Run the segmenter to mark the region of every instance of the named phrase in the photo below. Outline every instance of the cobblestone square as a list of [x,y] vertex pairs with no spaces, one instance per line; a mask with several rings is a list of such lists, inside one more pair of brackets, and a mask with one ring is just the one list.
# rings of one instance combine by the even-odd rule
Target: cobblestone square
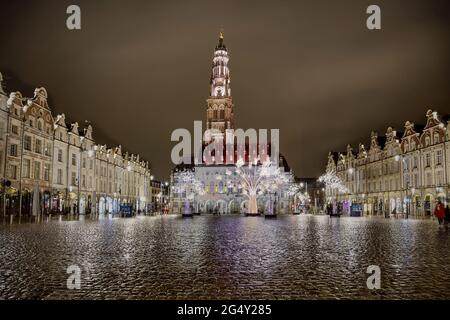
[[[284,216],[269,220],[259,217],[225,216],[196,216],[192,219],[183,219],[179,215],[75,221],[53,221],[36,224],[25,223],[0,226],[0,299],[450,299],[450,231],[431,220],[365,218],[314,216],[310,215]],[[369,290],[365,284],[368,276],[366,272],[368,265],[378,265],[381,270],[381,290]],[[76,264],[81,267],[81,289],[67,290],[67,267]]]

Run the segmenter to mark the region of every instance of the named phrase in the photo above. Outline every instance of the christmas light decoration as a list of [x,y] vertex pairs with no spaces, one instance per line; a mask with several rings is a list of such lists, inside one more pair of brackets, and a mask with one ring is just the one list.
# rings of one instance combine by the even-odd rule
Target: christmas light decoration
[[186,170],[179,171],[176,176],[176,180],[173,185],[173,191],[176,193],[185,195],[185,214],[190,214],[190,202],[194,200],[196,194],[200,195],[204,195],[204,188],[202,183],[195,178],[195,173],[193,170],[185,169]]
[[[254,214],[258,213],[257,202],[257,198],[268,193],[270,194],[280,189],[289,182],[286,176],[279,167],[273,165],[270,160],[260,163],[257,158],[253,163],[246,165],[241,157],[236,163],[236,167],[235,172],[241,180],[239,186],[242,190],[242,192],[248,199],[248,213]],[[232,170],[227,170],[226,172],[227,176],[232,174]]]
[[350,193],[348,188],[347,188],[342,180],[336,175],[334,171],[329,171],[324,174],[318,178],[318,181],[324,183],[328,189],[334,189],[343,194]]

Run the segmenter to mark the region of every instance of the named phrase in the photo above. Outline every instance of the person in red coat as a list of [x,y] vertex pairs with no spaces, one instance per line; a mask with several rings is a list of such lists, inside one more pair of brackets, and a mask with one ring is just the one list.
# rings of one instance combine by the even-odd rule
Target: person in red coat
[[436,206],[435,211],[434,213],[438,220],[439,224],[442,224],[445,216],[445,207],[439,200]]

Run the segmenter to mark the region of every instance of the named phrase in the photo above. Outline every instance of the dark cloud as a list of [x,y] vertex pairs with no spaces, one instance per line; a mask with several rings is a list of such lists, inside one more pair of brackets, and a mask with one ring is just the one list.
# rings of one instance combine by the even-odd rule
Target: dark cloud
[[[235,105],[236,125],[243,128],[281,128],[281,149],[298,176],[317,176],[323,168],[328,150],[343,150],[347,143],[366,142],[372,128],[383,134],[389,124],[401,130],[406,119],[423,123],[426,110],[431,107],[443,113],[450,113],[448,88],[449,70],[448,1],[374,1],[382,8],[382,31],[370,31],[365,28],[365,9],[373,1],[221,1],[32,1],[1,1],[0,32],[0,71],[5,75],[7,91],[21,90],[24,95],[31,95],[35,86],[44,86],[48,89],[52,109],[82,123],[86,118],[94,124],[94,134],[99,142],[111,144],[120,143],[133,152],[139,153],[151,162],[156,175],[164,179],[170,171],[170,132],[179,127],[192,128],[194,120],[204,120],[212,54],[220,27],[225,28],[225,40],[231,56],[232,89]],[[65,26],[66,7],[70,4],[79,4],[82,10],[82,31],[68,31]]]

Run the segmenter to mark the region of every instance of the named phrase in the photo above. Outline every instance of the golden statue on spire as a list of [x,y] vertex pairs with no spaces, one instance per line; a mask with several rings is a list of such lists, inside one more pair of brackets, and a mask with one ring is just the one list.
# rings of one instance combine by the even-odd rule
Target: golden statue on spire
[[219,37],[219,41],[217,47],[216,45],[216,50],[225,50],[226,52],[226,47],[224,43],[223,44],[224,40],[224,32],[222,27],[220,30]]

